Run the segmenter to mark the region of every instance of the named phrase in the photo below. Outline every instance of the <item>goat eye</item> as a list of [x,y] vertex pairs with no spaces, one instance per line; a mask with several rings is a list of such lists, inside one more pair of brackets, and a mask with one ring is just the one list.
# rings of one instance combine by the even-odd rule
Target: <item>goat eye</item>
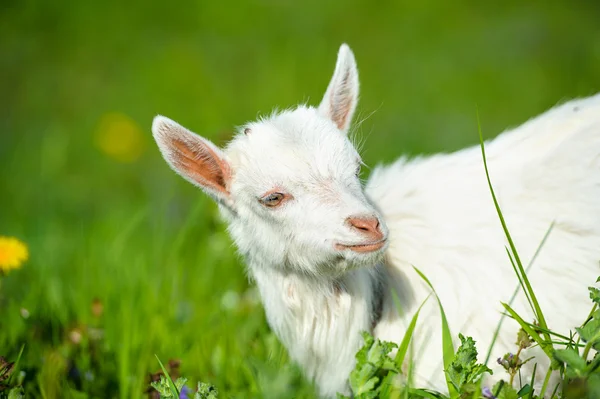
[[268,207],[275,207],[279,205],[283,200],[285,196],[283,193],[271,193],[261,198],[260,201],[262,204]]

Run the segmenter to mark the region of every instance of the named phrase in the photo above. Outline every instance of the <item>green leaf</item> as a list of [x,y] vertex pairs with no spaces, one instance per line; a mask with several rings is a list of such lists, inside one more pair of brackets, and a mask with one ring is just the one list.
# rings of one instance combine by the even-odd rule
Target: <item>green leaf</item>
[[590,298],[594,303],[599,304],[600,304],[600,289],[593,287],[588,287]]
[[376,385],[379,381],[379,377],[373,377],[364,382],[363,381],[361,385],[357,387],[356,391],[356,395],[363,395],[367,393],[375,390]]
[[589,376],[587,384],[588,386],[588,391],[593,394],[589,396],[592,398],[596,398],[600,397],[600,374],[596,373],[594,373]]
[[198,382],[197,389],[197,391],[194,396],[194,399],[218,399],[218,391],[213,385],[201,382]]
[[498,399],[518,399],[519,396],[516,390],[511,386],[503,381],[499,381],[499,382],[495,384],[491,391],[493,392],[494,396]]
[[413,398],[412,394],[418,398],[435,399],[448,399],[448,396],[446,396],[438,392],[422,389],[409,388],[408,391],[411,395]]
[[174,396],[169,386],[169,384],[166,378],[162,375],[161,374],[159,381],[154,381],[149,384],[158,392],[161,399],[170,398],[177,398],[177,396]]
[[592,319],[583,326],[579,328],[574,328],[580,336],[583,341],[586,342],[594,341],[600,338],[600,319]]
[[175,381],[175,385],[178,392],[180,392],[187,381],[187,378],[181,377],[180,377]]
[[371,392],[376,394],[380,386],[380,375],[382,371],[395,374],[399,373],[395,363],[388,355],[397,346],[393,343],[374,339],[368,332],[362,332],[363,339],[365,343],[361,349],[356,354],[357,363],[350,375],[350,385],[355,397],[370,397],[361,395],[367,395]]
[[459,333],[461,344],[456,353],[450,365],[446,369],[447,379],[451,382],[458,392],[465,393],[476,392],[480,377],[485,373],[492,373],[492,370],[482,364],[477,364],[477,351],[475,345],[475,341],[470,337],[465,337]]
[[516,342],[518,346],[524,349],[530,347],[533,343],[534,342],[526,331],[522,328],[518,330],[517,338],[517,342]]
[[587,364],[585,371],[586,374],[595,373],[600,365],[600,354],[596,353],[596,354],[592,360]]
[[380,386],[379,393],[379,398],[390,398],[399,399],[403,388],[402,381],[397,373],[389,372],[386,377],[382,379]]
[[9,391],[7,399],[20,399],[24,398],[24,391],[22,387],[14,387]]
[[533,391],[532,385],[526,384],[517,392],[517,396],[520,398],[521,398]]
[[569,349],[558,349],[554,351],[554,357],[558,360],[574,370],[579,374],[586,368],[587,362],[573,349],[567,348]]

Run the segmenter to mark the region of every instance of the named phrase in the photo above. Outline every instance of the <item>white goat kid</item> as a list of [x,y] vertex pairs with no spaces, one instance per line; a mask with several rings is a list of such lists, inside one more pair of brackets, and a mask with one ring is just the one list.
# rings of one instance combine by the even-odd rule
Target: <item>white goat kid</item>
[[[215,199],[261,293],[269,324],[310,379],[314,379],[324,397],[349,392],[347,378],[355,363],[354,356],[362,342],[360,331],[371,331],[377,338],[399,342],[413,313],[430,292],[413,269],[414,264],[428,276],[444,305],[451,329],[474,337],[482,351],[487,350],[500,315],[500,301],[508,301],[518,283],[506,254],[504,236],[488,190],[479,148],[412,160],[402,159],[389,166],[375,169],[364,191],[357,175],[362,161],[347,136],[358,96],[358,73],[350,47],[342,45],[333,77],[318,108],[300,106],[245,125],[224,151],[164,116],[155,117],[152,132],[165,159],[176,172]],[[585,288],[600,272],[600,96],[566,103],[486,144],[491,176],[506,219],[522,258],[529,261],[552,222],[552,230],[529,275],[551,327],[565,332],[579,324],[591,308]],[[432,299],[424,306],[414,338],[417,385],[444,390],[440,319],[436,303]],[[498,356],[515,349],[517,323],[505,322],[493,352]],[[515,310],[533,320],[524,296],[516,296]],[[402,313],[394,308],[393,290],[400,297]]]

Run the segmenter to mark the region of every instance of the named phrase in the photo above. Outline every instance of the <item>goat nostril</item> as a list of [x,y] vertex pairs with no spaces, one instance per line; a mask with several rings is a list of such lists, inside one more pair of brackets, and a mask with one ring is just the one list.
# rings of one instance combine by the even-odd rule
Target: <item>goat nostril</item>
[[381,236],[380,223],[379,219],[375,217],[351,217],[347,219],[347,221],[351,227],[357,230],[361,231],[361,233],[373,236]]

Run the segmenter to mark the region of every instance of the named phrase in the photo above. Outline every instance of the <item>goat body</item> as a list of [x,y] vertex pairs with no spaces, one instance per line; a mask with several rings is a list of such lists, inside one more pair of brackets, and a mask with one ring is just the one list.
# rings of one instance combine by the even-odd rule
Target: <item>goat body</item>
[[[363,191],[357,175],[360,157],[346,136],[358,97],[358,75],[352,51],[345,45],[341,46],[334,75],[318,108],[300,106],[245,125],[224,151],[165,117],[156,116],[152,130],[163,156],[176,172],[211,195],[218,203],[233,238],[259,288],[269,324],[308,377],[316,381],[322,396],[331,397],[337,392],[349,393],[348,376],[355,363],[354,355],[362,343],[360,331],[369,331],[379,339],[400,342],[414,313],[431,291],[412,266],[419,268],[431,281],[445,310],[452,332],[473,336],[482,352],[489,347],[502,310],[500,302],[508,302],[519,283],[506,253],[504,234],[490,195],[478,146],[454,153],[402,160],[375,169]],[[563,104],[485,144],[491,179],[508,226],[525,265],[532,260],[546,233],[550,231],[528,274],[550,327],[564,333],[580,324],[591,306],[585,289],[600,273],[600,95]],[[436,301],[430,300],[423,307],[413,339],[416,385],[445,390],[441,343],[441,320]],[[492,352],[497,357],[514,350],[518,324],[505,321]],[[516,311],[531,322],[534,317],[523,294],[518,294],[512,304]],[[402,310],[395,307],[393,296],[398,295]],[[491,365],[496,375],[502,375],[502,367]]]

